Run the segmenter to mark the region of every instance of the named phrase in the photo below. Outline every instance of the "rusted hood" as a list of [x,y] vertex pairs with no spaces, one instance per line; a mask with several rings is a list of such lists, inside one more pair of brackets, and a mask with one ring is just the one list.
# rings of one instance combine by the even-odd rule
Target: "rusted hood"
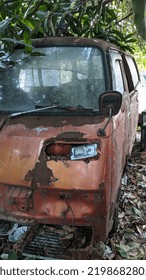
[[[56,161],[54,160],[49,160],[45,153],[45,144],[51,142],[80,143],[93,143],[99,140],[103,150],[108,138],[102,140],[97,138],[97,130],[104,122],[98,123],[97,119],[85,124],[81,119],[79,127],[62,120],[62,126],[60,121],[60,126],[54,125],[52,120],[52,125],[47,125],[47,120],[44,126],[40,121],[36,126],[36,120],[29,122],[30,119],[27,119],[27,123],[23,120],[20,124],[17,120],[11,120],[11,123],[6,124],[1,131],[0,144],[0,182],[3,184],[31,186],[50,186],[67,188],[69,183],[76,188],[84,188],[84,185],[91,184],[91,172],[94,172],[94,166],[93,161],[87,163],[83,161],[74,162],[61,160]],[[100,177],[104,171],[101,172],[102,168],[101,162],[105,160],[106,152],[101,157],[100,168]],[[92,186],[96,185],[96,180],[93,175],[92,182]],[[77,183],[78,177],[84,177],[81,183]],[[70,175],[73,179],[71,184]],[[96,161],[96,169],[97,167],[97,159]]]

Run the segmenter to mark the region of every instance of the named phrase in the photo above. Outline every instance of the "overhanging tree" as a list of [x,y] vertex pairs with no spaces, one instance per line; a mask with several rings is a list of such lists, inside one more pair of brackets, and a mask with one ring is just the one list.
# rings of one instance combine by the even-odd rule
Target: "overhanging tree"
[[146,5],[146,0],[119,0],[115,1],[111,0],[46,0],[1,0],[0,5],[1,14],[0,17],[1,22],[0,25],[0,38],[5,46],[5,50],[11,51],[16,40],[23,40],[27,44],[31,44],[31,39],[36,37],[53,36],[99,37],[119,45],[125,50],[133,51],[133,44],[139,40],[134,26],[133,19],[134,19],[139,33],[142,38],[146,40],[146,21],[145,17]]
[[[144,40],[146,40],[146,0],[132,0],[134,16],[136,26],[139,33]],[[112,0],[104,0],[106,1],[102,1],[106,4],[112,3],[114,1]],[[122,3],[122,0],[121,1]]]

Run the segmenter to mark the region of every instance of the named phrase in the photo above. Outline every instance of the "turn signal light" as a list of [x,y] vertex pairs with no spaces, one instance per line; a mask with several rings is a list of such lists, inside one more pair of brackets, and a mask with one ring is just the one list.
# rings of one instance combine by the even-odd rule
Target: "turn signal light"
[[66,156],[70,154],[71,152],[71,145],[67,144],[62,144],[58,143],[60,144],[51,144],[47,146],[46,150],[46,154],[49,156],[58,156],[56,155],[60,156],[58,155],[62,156]]

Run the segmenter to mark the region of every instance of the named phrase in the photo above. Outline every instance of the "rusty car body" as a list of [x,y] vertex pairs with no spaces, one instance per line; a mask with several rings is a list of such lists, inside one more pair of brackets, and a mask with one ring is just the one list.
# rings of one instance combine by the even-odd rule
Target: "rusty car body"
[[31,53],[24,52],[23,46],[17,46],[10,57],[3,59],[0,68],[0,176],[0,219],[17,222],[21,224],[32,224],[36,223],[54,225],[66,225],[92,228],[95,240],[105,240],[113,226],[115,209],[118,200],[123,172],[127,157],[131,152],[134,142],[138,118],[138,94],[139,74],[133,57],[121,51],[118,47],[100,39],[90,39],[63,37],[38,39],[33,40],[33,48]]

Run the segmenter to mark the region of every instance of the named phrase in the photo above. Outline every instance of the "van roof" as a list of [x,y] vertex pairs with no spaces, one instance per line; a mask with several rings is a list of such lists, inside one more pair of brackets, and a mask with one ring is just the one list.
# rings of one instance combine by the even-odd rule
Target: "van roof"
[[97,38],[88,38],[70,37],[48,37],[44,38],[41,38],[33,39],[33,46],[36,47],[44,47],[57,45],[60,46],[86,46],[95,47],[99,47],[105,51],[106,51],[110,48],[121,50],[120,47],[117,46],[111,43],[101,39]]

